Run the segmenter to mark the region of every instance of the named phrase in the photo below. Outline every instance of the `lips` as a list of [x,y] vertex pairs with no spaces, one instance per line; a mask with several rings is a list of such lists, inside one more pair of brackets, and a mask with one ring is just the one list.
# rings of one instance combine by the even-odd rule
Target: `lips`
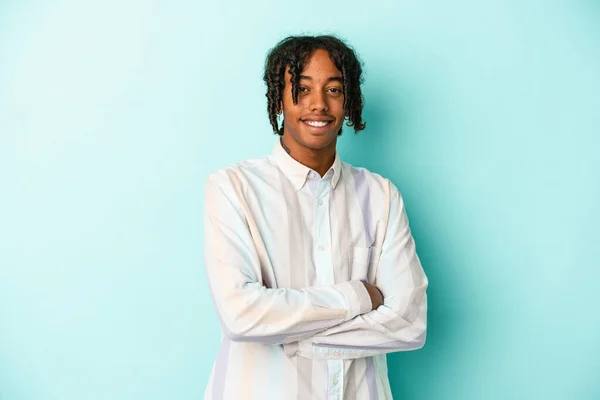
[[307,118],[300,120],[304,123],[309,126],[313,128],[323,128],[327,126],[334,121],[333,120],[333,119],[326,117],[310,117],[312,118]]
[[303,122],[308,125],[312,127],[318,128],[327,126],[332,121],[324,121],[308,120],[304,120]]

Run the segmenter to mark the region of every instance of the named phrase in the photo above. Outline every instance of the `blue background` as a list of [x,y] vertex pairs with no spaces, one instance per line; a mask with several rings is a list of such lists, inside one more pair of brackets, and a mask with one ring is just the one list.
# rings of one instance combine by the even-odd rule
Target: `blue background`
[[600,399],[600,249],[600,3],[592,0],[552,1],[307,1],[302,3],[261,0],[251,2],[145,1],[3,1],[0,11],[0,400],[100,399],[198,399],[202,396],[221,336],[210,298],[203,265],[203,190],[209,172],[242,159],[269,154],[274,140],[267,118],[262,71],[266,51],[289,33],[337,33],[354,46],[365,63],[366,131],[356,135],[348,128],[338,142],[343,160],[390,177],[403,194],[421,260],[430,280],[429,336],[425,349],[389,355],[389,374],[395,399]]

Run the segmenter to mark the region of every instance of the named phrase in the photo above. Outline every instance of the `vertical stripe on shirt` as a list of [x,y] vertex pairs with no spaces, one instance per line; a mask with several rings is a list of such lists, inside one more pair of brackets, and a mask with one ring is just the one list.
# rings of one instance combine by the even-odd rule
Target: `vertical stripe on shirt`
[[366,375],[367,383],[369,391],[369,400],[378,400],[378,394],[377,385],[376,381],[375,374],[374,362],[373,357],[366,357]]
[[356,364],[357,364],[356,360],[347,360],[344,364],[348,365],[346,374],[347,378],[345,380],[344,396],[344,400],[358,400],[356,391],[357,387],[356,378]]
[[254,363],[255,359],[256,359],[255,354],[257,351],[256,346],[262,346],[258,343],[249,343],[249,345],[243,348],[242,361],[241,365],[240,376],[238,383],[238,398],[242,399],[250,395],[253,390],[254,374],[256,370]]
[[224,337],[220,346],[216,361],[214,372],[212,390],[214,400],[221,400],[223,396],[225,384],[225,379],[228,365],[228,361],[230,344],[230,340],[226,337]]
[[311,359],[306,358],[298,356],[296,357],[297,369],[297,380],[298,384],[297,395],[297,400],[303,400],[312,398],[312,365],[313,363]]
[[372,219],[372,210],[369,186],[366,180],[365,171],[358,169],[353,169],[352,173],[354,180],[357,199],[360,205],[360,209],[362,214],[365,236],[366,241],[364,245],[366,247],[372,246],[374,241],[374,228],[371,223]]

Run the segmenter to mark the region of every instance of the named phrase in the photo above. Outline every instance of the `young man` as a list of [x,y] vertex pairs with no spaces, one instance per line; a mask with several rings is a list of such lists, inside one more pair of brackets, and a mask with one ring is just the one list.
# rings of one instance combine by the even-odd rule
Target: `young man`
[[[205,394],[206,399],[391,399],[385,353],[412,350],[424,346],[426,331],[426,289],[428,282],[416,253],[401,195],[390,181],[365,169],[354,167],[341,161],[335,148],[344,121],[356,131],[364,129],[362,119],[361,66],[354,52],[337,38],[330,36],[287,37],[269,52],[265,69],[269,117],[275,132],[280,135],[270,156],[245,161],[210,174],[206,188],[205,215],[205,257],[209,284],[224,336]],[[281,127],[277,115],[283,116]]]

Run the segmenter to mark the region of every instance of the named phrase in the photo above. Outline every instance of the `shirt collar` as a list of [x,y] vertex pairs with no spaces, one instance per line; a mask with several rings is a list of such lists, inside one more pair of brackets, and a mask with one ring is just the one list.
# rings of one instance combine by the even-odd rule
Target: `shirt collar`
[[[302,164],[290,156],[283,148],[279,140],[277,140],[274,146],[271,156],[272,160],[276,163],[290,181],[296,190],[300,190],[304,185],[311,172],[314,172],[318,177],[318,173],[310,168]],[[342,164],[337,151],[336,150],[334,162],[330,169],[333,170],[333,175],[331,179],[332,188],[335,189],[340,179],[342,170]]]

